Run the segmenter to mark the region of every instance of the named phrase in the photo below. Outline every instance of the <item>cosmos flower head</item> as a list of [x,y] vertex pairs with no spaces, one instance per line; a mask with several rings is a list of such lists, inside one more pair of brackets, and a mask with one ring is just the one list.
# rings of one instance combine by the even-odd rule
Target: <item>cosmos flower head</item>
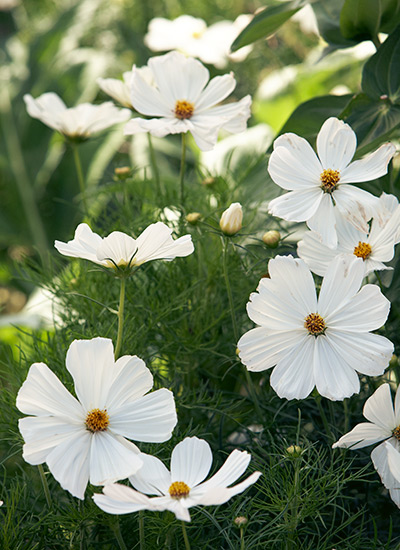
[[66,355],[66,366],[74,381],[76,398],[70,393],[51,370],[43,363],[35,363],[30,368],[27,378],[18,392],[16,404],[17,408],[28,416],[19,420],[19,428],[25,443],[23,447],[23,457],[29,464],[37,465],[45,462],[57,481],[74,496],[83,499],[87,484],[100,485],[128,477],[137,471],[143,464],[137,447],[130,440],[149,442],[163,442],[169,439],[177,421],[173,393],[164,388],[148,393],[153,385],[153,377],[143,361],[135,356],[124,356],[115,361],[112,341],[104,338],[95,338],[91,340],[74,340]]
[[274,367],[270,380],[271,385],[280,397],[290,399],[302,399],[308,396],[315,386],[320,395],[332,400],[341,400],[359,392],[360,385],[357,372],[365,375],[376,376],[383,373],[393,353],[393,344],[385,337],[369,332],[380,328],[385,322],[389,312],[390,304],[376,285],[365,285],[360,289],[364,275],[364,267],[361,258],[336,257],[328,268],[317,297],[314,280],[310,271],[303,260],[287,256],[278,256],[268,262],[269,278],[261,279],[257,291],[251,294],[247,309],[250,319],[260,326],[244,334],[238,342],[239,356],[249,371],[260,372]]
[[395,153],[395,147],[390,143],[385,143],[375,151],[360,160],[352,161],[357,145],[356,135],[349,125],[333,117],[324,122],[318,134],[316,143],[318,156],[306,140],[292,133],[281,135],[274,143],[274,150],[269,160],[268,171],[275,184],[290,192],[270,201],[269,211],[272,215],[294,222],[306,222],[309,228],[317,233],[323,243],[332,248],[337,247],[336,216],[337,212],[341,213],[358,229],[365,233],[369,232],[367,223],[371,218],[379,200],[370,193],[350,184],[374,180],[387,173],[388,164]]
[[[144,466],[135,475],[130,477],[130,481],[134,489],[123,485],[117,484],[108,485],[103,488],[103,494],[95,494],[93,498],[98,506],[103,510],[112,514],[122,514],[145,510],[160,511],[171,510],[179,520],[190,521],[189,508],[200,505],[217,505],[225,503],[234,496],[240,493],[257,481],[262,472],[255,472],[243,481],[232,487],[228,487],[233,483],[245,472],[251,459],[250,455],[245,451],[234,450],[228,457],[224,464],[212,477],[205,481],[212,464],[212,454],[209,444],[204,440],[193,437],[187,437],[174,448],[171,458],[170,472],[159,459],[151,455],[141,454]],[[157,495],[150,498],[146,495]]]
[[39,119],[46,125],[62,134],[70,140],[83,141],[87,139],[93,134],[108,128],[118,123],[124,122],[129,119],[131,115],[129,110],[125,109],[119,109],[111,102],[107,102],[100,105],[96,105],[84,103],[72,108],[67,108],[65,104],[57,94],[50,92],[43,94],[35,99],[29,94],[24,95],[24,99],[28,113],[31,117]]
[[212,150],[217,141],[219,131],[223,129],[231,133],[237,133],[245,130],[250,113],[251,97],[247,96],[237,102],[233,102],[223,105],[217,105],[231,94],[237,84],[232,74],[215,77],[209,81],[209,71],[197,60],[177,52],[171,52],[165,55],[151,58],[148,63],[148,67],[151,71],[155,82],[154,86],[146,82],[139,71],[134,71],[131,83],[131,102],[136,111],[148,117],[158,117],[149,119],[141,118],[133,118],[125,125],[125,134],[129,135],[139,133],[148,132],[157,137],[163,137],[170,134],[191,133],[198,147],[204,151]]
[[78,258],[86,259],[104,267],[112,269],[121,275],[131,274],[132,270],[149,261],[156,259],[171,260],[177,257],[183,257],[192,253],[194,249],[190,234],[185,235],[175,240],[171,237],[172,230],[162,222],[157,222],[147,227],[136,239],[124,233],[116,231],[104,238],[93,232],[86,223],[79,224],[76,230],[74,239],[66,243],[59,241],[55,241],[55,247],[62,255]]

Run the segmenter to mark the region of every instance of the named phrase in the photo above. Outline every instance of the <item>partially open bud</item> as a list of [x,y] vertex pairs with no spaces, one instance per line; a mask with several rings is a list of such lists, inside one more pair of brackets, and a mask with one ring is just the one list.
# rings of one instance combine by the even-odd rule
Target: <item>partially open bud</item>
[[187,222],[193,225],[195,225],[200,221],[202,217],[201,213],[197,212],[192,212],[188,214],[187,213],[186,220]]
[[232,203],[227,210],[224,211],[221,217],[220,222],[220,227],[223,232],[227,235],[231,236],[236,234],[242,227],[242,222],[243,216],[242,207],[240,203]]
[[287,454],[293,457],[298,457],[301,455],[302,451],[301,447],[297,445],[290,445],[286,450]]
[[265,244],[270,248],[276,248],[280,242],[281,236],[278,230],[271,230],[269,231],[268,231],[262,236],[262,240],[264,244]]

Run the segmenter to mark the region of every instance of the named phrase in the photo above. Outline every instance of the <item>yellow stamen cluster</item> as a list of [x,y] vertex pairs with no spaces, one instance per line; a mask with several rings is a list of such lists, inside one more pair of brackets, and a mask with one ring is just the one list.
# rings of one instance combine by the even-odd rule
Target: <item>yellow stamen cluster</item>
[[308,330],[311,335],[317,336],[324,333],[326,326],[324,319],[317,313],[311,313],[305,318],[304,327]]
[[85,424],[87,430],[93,433],[100,431],[106,431],[109,425],[109,416],[106,410],[94,409],[89,411],[86,417]]
[[400,426],[398,426],[392,431],[392,435],[399,441],[400,441]]
[[175,117],[182,120],[186,119],[190,119],[193,115],[194,111],[194,105],[191,103],[185,100],[177,100],[175,105],[175,109],[174,111]]
[[320,175],[321,187],[323,191],[327,193],[331,193],[335,190],[340,179],[340,173],[338,170],[326,169]]
[[171,497],[175,499],[179,499],[185,497],[189,495],[190,489],[187,484],[181,481],[175,481],[177,482],[173,482],[169,488],[169,493]]
[[361,258],[365,260],[369,257],[372,251],[372,250],[371,246],[367,243],[359,241],[358,246],[355,247],[354,250],[353,254],[357,257]]

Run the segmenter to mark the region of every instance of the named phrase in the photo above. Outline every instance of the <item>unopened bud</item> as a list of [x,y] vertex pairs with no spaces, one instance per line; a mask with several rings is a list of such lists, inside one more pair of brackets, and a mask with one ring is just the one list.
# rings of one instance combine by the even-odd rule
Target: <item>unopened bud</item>
[[271,231],[267,231],[262,237],[262,240],[264,244],[265,244],[270,248],[276,248],[278,245],[280,241],[281,237],[280,232],[276,230],[269,230]]
[[202,217],[201,213],[197,212],[194,212],[187,214],[186,219],[187,222],[193,225],[195,225],[200,221]]
[[286,450],[286,452],[290,455],[294,457],[297,457],[301,455],[302,450],[300,446],[296,445],[290,445]]
[[215,177],[210,176],[206,178],[202,181],[202,184],[206,186],[211,185],[215,183],[216,179]]
[[117,178],[122,180],[128,178],[131,174],[131,168],[127,166],[122,166],[124,167],[119,167],[115,168],[114,173]]
[[239,516],[234,519],[234,523],[238,528],[242,528],[243,527],[248,523],[248,519],[246,517],[242,516]]
[[242,222],[243,216],[242,207],[240,203],[232,203],[227,210],[224,211],[221,217],[220,222],[220,227],[223,232],[227,235],[231,236],[236,234],[242,227]]

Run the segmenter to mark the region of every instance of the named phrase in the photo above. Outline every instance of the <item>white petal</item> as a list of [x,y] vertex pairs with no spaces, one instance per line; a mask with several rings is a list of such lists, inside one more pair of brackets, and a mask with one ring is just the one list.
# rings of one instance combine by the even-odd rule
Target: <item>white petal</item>
[[212,454],[210,446],[207,442],[196,437],[187,437],[181,442],[177,444],[172,453],[171,458],[171,481],[182,481],[188,485],[191,489],[203,481],[208,474],[212,464]]
[[129,265],[137,250],[137,242],[133,238],[126,234],[118,231],[115,231],[102,240],[102,242],[99,246],[96,251],[97,258],[100,262],[104,262],[105,260],[109,260],[117,266],[124,265]]
[[379,178],[387,173],[388,164],[392,158],[396,151],[395,145],[387,143],[382,145],[375,151],[369,154],[362,159],[353,162],[342,172],[340,181],[344,183],[353,183],[370,181]]
[[313,359],[315,343],[315,338],[307,333],[302,340],[293,347],[277,365],[271,374],[270,383],[272,387],[281,398],[292,399],[303,399],[307,397],[315,386],[315,382],[313,372]]
[[[394,479],[393,485],[388,488],[400,488],[400,453],[398,449],[394,448],[395,447],[388,442],[385,442],[383,445],[387,455],[388,466],[391,473]],[[387,479],[383,481],[387,481]]]
[[83,410],[79,402],[71,395],[53,372],[44,363],[35,363],[30,368],[27,378],[20,389],[17,396],[16,405],[19,410],[25,414],[43,416],[53,415],[73,424],[83,420],[84,414]]
[[331,400],[341,400],[354,394],[359,392],[360,385],[358,377],[355,370],[349,366],[337,353],[322,334],[316,338],[315,354],[314,359],[314,376],[316,388],[321,395]]
[[337,118],[331,117],[324,122],[317,137],[317,149],[320,160],[324,169],[331,169],[340,171],[344,170],[354,156],[357,142],[355,133],[350,126]]
[[108,482],[114,482],[121,479],[124,479],[135,473],[143,464],[140,458],[140,453],[128,448],[120,442],[108,431],[98,432],[92,434],[90,453],[90,483],[97,485],[102,485]]
[[214,107],[205,111],[204,114],[201,114],[193,116],[192,121],[195,126],[200,122],[204,115],[208,117],[211,121],[215,119],[213,123],[215,125],[220,118],[218,123],[221,128],[231,133],[238,133],[246,130],[247,125],[247,121],[251,114],[250,108],[251,106],[251,96],[246,96],[238,102],[232,102],[225,105]]
[[86,259],[94,262],[98,264],[102,264],[97,258],[97,248],[102,244],[102,238],[91,230],[87,224],[83,223],[76,228],[74,239],[66,243],[56,240],[54,244],[55,248],[62,254],[71,257]]
[[125,514],[139,511],[140,510],[151,510],[153,511],[158,509],[154,504],[154,499],[150,499],[146,496],[136,491],[129,487],[119,484],[109,484],[103,488],[103,494],[94,494],[93,498],[97,506],[98,506],[104,511],[111,514]]
[[396,426],[400,424],[400,385],[399,385],[396,391],[394,406],[394,411],[396,422]]
[[365,447],[381,441],[391,436],[391,432],[388,434],[386,430],[384,430],[380,427],[370,423],[360,423],[354,427],[351,431],[340,438],[337,442],[332,445],[332,449],[338,447],[345,448],[350,448],[353,450]]
[[191,126],[190,131],[197,145],[201,151],[211,151],[215,146],[217,142],[219,130],[221,129],[221,125],[227,120],[201,114],[196,120],[196,124],[192,123]]
[[72,342],[66,356],[66,365],[74,380],[76,395],[87,412],[95,408],[104,409],[107,407],[107,397],[111,386],[118,372],[115,368],[113,344],[110,339],[98,337],[90,340],[76,340]]
[[195,106],[195,112],[197,113],[214,106],[229,96],[236,86],[236,82],[232,73],[221,76],[217,76],[210,80],[210,81],[201,93],[199,98]]
[[174,240],[171,235],[172,231],[168,226],[161,222],[158,222],[147,227],[139,236],[136,240],[136,244],[138,249],[134,259],[134,265],[140,265],[148,261],[156,259],[172,260],[177,257],[183,257],[193,253],[194,247],[190,235],[186,235]]
[[333,203],[331,195],[324,192],[317,211],[307,220],[308,227],[320,235],[322,242],[331,248],[335,248],[337,245],[336,220],[335,215],[335,207]]
[[224,488],[218,487],[208,490],[205,494],[198,498],[198,504],[205,505],[219,505],[224,503],[234,496],[241,493],[257,481],[261,474],[261,472],[255,472],[246,479],[233,487],[229,488]]
[[379,474],[384,485],[387,489],[394,488],[399,488],[400,486],[393,474],[389,466],[388,457],[388,446],[393,446],[395,451],[398,452],[398,443],[393,437],[385,442],[377,446],[371,453],[371,458],[375,468]]
[[132,108],[130,96],[130,89],[124,81],[116,79],[110,78],[105,79],[103,78],[97,78],[96,82],[102,90],[108,95],[125,107]]
[[164,442],[170,438],[177,421],[174,398],[172,392],[164,388],[162,388],[146,395],[132,403],[126,403],[117,409],[114,409],[110,418],[110,429],[114,432],[133,440],[147,442]]
[[298,242],[297,249],[297,253],[300,258],[304,260],[312,272],[323,277],[326,273],[329,263],[335,258],[339,250],[330,248],[321,242],[319,235],[313,231],[307,231],[302,240]]
[[236,449],[230,453],[230,454],[222,466],[212,477],[191,491],[190,496],[203,494],[211,489],[218,488],[225,488],[233,483],[246,471],[251,459],[251,455],[246,451],[240,451]]
[[133,69],[133,73],[131,83],[131,102],[136,111],[147,116],[151,116],[172,117],[176,99],[174,101],[170,101],[167,97],[163,97],[158,90],[143,78],[143,74],[139,71]]
[[369,228],[367,223],[373,215],[379,202],[379,199],[368,192],[353,185],[343,184],[336,190],[332,194],[338,209],[357,229],[365,233],[369,233]]
[[371,422],[379,426],[390,438],[392,430],[396,427],[396,423],[389,384],[384,383],[377,389],[371,397],[369,397],[364,406],[363,415]]
[[153,377],[150,371],[146,366],[144,361],[136,356],[123,356],[116,361],[115,366],[116,376],[109,389],[107,400],[107,407],[110,412],[114,409],[119,407],[129,402],[135,401],[147,393],[153,386]]
[[280,217],[288,221],[302,222],[311,218],[318,209],[323,196],[323,192],[319,187],[315,187],[308,189],[291,191],[270,201],[269,206],[269,213],[275,216]]
[[67,490],[74,496],[83,500],[85,491],[89,477],[89,454],[92,435],[89,431],[82,429],[82,431],[73,435],[69,439],[65,440],[51,451],[46,460],[48,467],[55,478],[61,485],[63,489]]
[[23,98],[26,105],[28,114],[32,117],[40,120],[51,128],[55,130],[61,131],[60,116],[67,108],[64,103],[58,95],[53,92],[42,94],[42,95],[35,99],[29,94],[25,94]]
[[144,465],[133,475],[129,479],[134,488],[143,493],[153,495],[167,495],[171,482],[171,474],[163,463],[158,458],[141,452],[140,457]]

